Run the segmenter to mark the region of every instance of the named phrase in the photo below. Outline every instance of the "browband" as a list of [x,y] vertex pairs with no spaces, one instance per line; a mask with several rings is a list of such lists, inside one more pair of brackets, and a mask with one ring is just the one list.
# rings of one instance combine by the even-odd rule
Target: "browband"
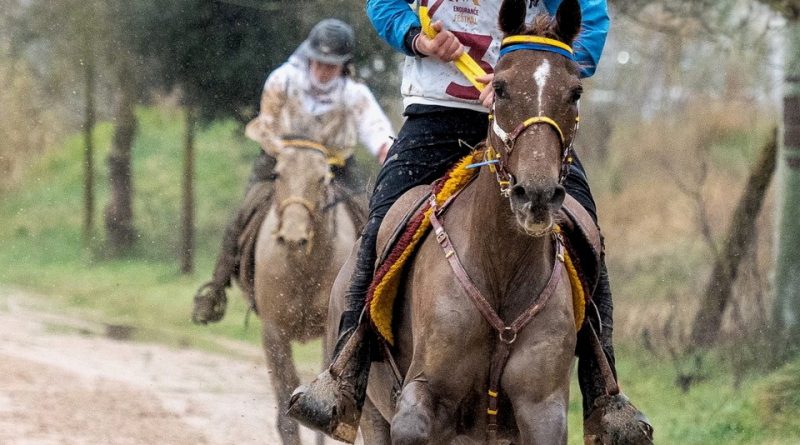
[[556,53],[574,61],[574,54],[572,48],[568,45],[557,40],[538,36],[514,35],[503,39],[499,55],[501,57],[511,52],[519,50],[535,50]]

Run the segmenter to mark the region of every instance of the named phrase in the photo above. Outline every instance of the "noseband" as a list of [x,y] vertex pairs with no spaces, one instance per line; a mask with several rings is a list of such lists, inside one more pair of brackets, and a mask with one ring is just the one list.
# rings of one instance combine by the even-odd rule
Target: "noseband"
[[[518,138],[528,129],[538,124],[547,125],[557,133],[562,149],[562,156],[559,183],[563,182],[569,172],[569,168],[573,161],[571,154],[574,141],[578,129],[580,118],[576,116],[575,123],[571,134],[571,138],[568,142],[564,132],[555,120],[547,116],[537,116],[528,118],[514,128],[510,133],[504,130],[495,118],[494,104],[489,118],[492,122],[490,135],[487,139],[486,163],[495,174],[503,197],[509,197],[511,188],[515,184],[515,179],[508,167],[508,161]],[[523,50],[553,52],[574,61],[573,51],[571,47],[557,40],[536,36],[516,35],[505,38],[502,42],[500,57],[515,51]],[[492,134],[501,140],[504,154],[495,150],[491,140]]]

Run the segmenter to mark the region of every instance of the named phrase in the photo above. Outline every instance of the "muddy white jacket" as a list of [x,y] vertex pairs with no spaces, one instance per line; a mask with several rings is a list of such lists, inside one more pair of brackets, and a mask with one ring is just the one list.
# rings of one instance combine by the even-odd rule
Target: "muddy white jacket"
[[335,151],[337,158],[346,159],[352,155],[355,147],[359,142],[376,155],[384,144],[390,145],[394,134],[391,124],[372,94],[366,86],[347,77],[340,77],[323,86],[317,85],[312,82],[307,59],[295,53],[288,61],[272,72],[265,83],[260,106],[260,114],[246,126],[245,133],[247,137],[258,142],[267,153],[274,156],[282,147],[281,138],[291,136],[309,139],[323,144]]

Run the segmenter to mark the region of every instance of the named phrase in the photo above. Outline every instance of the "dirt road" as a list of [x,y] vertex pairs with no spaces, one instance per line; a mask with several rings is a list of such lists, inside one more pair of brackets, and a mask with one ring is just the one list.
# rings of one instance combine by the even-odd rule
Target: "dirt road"
[[[0,444],[16,445],[173,444],[279,444],[274,422],[277,406],[269,384],[266,368],[260,358],[238,359],[195,350],[171,348],[159,345],[127,342],[110,339],[82,327],[83,321],[32,310],[17,302],[24,300],[24,295],[9,295],[7,289],[1,289],[6,307],[0,306]],[[313,443],[313,435],[304,430],[304,443]]]

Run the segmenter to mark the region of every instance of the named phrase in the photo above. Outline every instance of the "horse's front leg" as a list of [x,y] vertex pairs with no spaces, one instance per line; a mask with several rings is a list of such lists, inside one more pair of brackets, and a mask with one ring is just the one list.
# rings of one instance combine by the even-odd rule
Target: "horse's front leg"
[[360,424],[360,428],[364,444],[369,445],[391,445],[390,426],[370,400],[367,398],[364,405]]
[[397,411],[391,422],[391,433],[393,445],[425,445],[431,442],[434,425],[434,401],[426,382],[419,380],[414,380],[404,387],[397,405]]
[[273,321],[262,319],[262,342],[266,357],[267,367],[270,372],[272,386],[278,402],[277,419],[276,425],[283,445],[301,445],[297,423],[285,415],[291,391],[299,385],[299,379],[292,358],[290,340],[285,336],[280,334],[280,330]]
[[426,381],[422,379],[418,379],[411,382],[404,387],[397,405],[397,411],[391,422],[391,436],[393,445],[424,445],[449,444],[455,436],[455,432],[452,426],[452,413],[441,403],[437,402]]
[[567,408],[568,400],[561,394],[554,394],[551,398],[535,403],[525,400],[515,401],[514,406],[514,413],[519,431],[519,440],[513,442],[517,445],[567,445]]

